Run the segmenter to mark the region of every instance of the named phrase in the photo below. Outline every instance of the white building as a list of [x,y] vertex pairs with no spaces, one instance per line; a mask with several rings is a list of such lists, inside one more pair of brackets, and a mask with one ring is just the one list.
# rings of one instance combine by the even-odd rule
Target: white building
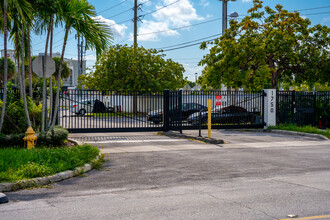
[[[15,61],[15,51],[11,49],[8,49],[7,52],[7,57],[10,58],[14,63]],[[1,57],[4,57],[4,49],[2,49],[1,52]]]

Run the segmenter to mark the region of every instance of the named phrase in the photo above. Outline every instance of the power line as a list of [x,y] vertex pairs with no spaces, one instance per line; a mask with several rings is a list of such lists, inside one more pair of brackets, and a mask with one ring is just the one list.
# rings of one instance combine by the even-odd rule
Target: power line
[[126,2],[128,0],[125,0],[115,5],[110,7],[110,8],[105,9],[99,12],[99,14],[103,13],[104,12],[112,9]]
[[169,29],[161,31],[152,32],[139,34],[140,35],[147,35],[159,33],[166,32],[174,30],[177,30],[186,28],[200,25],[212,22],[223,19],[221,18],[218,18],[211,20],[198,23],[190,25],[183,26],[171,29]]
[[191,43],[198,41],[204,40],[209,38],[217,36],[221,36],[221,34],[219,33],[217,34],[202,38],[187,42],[174,45],[164,47],[160,48],[157,48],[158,50],[163,49],[174,47],[175,47]]
[[176,1],[171,3],[157,9],[153,11],[147,13],[143,15],[140,16],[143,17],[145,16],[153,13],[160,10],[170,6],[182,0],[178,0]]
[[323,12],[315,13],[305,14],[301,14],[304,15],[313,15],[326,14],[330,13],[330,11],[328,12]]
[[294,10],[296,11],[300,11],[313,10],[326,8],[330,8],[330,6],[325,6],[321,7],[311,8],[304,9]]
[[[201,42],[196,43],[180,47],[170,49],[164,50],[162,51],[165,52],[175,50],[181,49],[193,46],[198,45],[204,42],[205,41],[201,41]],[[213,38],[215,39],[208,40],[207,42],[213,41],[214,40],[218,38]]]
[[125,13],[133,9],[134,8],[130,8],[126,10],[112,16],[106,18],[108,19],[112,18]]

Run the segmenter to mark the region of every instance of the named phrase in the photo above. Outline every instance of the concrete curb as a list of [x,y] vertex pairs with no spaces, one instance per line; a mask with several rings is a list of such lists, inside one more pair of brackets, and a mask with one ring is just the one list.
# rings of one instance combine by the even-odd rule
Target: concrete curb
[[[41,186],[56,182],[59,182],[66,179],[72,178],[72,177],[80,175],[89,171],[93,168],[91,164],[85,164],[85,165],[81,167],[77,167],[74,171],[71,170],[58,173],[51,176],[44,177],[40,177],[26,180],[19,181],[12,183],[0,183],[0,192],[7,192],[14,191],[20,189],[25,189],[25,188]],[[97,161],[101,159],[101,155],[100,153],[92,162],[92,163]]]
[[[328,138],[324,136],[319,134],[315,134],[299,132],[283,130],[271,129],[241,129],[237,130],[234,131],[238,131],[255,132],[276,133],[279,134],[295,135],[308,137],[317,138],[321,140],[329,140]],[[230,129],[226,130],[229,131],[233,131]]]
[[210,138],[206,137],[201,137],[189,135],[182,134],[171,131],[166,131],[168,132],[162,132],[163,135],[171,137],[176,137],[188,139],[192,139],[201,141],[212,144],[224,144],[224,141],[219,139]]
[[68,137],[68,141],[69,141],[75,144],[76,145],[81,145],[84,143],[80,141],[79,141],[69,138]]

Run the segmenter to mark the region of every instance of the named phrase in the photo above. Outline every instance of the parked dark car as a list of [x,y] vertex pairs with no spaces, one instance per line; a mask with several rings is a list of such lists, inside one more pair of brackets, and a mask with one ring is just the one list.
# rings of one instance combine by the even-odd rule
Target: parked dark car
[[[231,106],[220,108],[213,109],[211,113],[211,120],[212,124],[237,124],[255,123],[256,119],[256,114],[251,112],[248,112],[245,108],[231,105]],[[199,113],[194,113],[187,118],[188,123],[189,123],[193,125],[198,125],[199,123]],[[201,115],[201,124],[206,124],[208,119],[208,112],[202,112]]]
[[[195,103],[183,103],[182,106],[182,120],[186,120],[188,117],[190,115],[196,112],[202,111],[206,111],[207,109],[207,107],[203,105]],[[163,121],[163,109],[159,109],[148,113],[147,116],[147,121],[153,122],[156,124],[157,124]],[[171,121],[175,121],[179,120],[180,117],[178,109],[178,106],[170,106],[169,111],[169,120]]]

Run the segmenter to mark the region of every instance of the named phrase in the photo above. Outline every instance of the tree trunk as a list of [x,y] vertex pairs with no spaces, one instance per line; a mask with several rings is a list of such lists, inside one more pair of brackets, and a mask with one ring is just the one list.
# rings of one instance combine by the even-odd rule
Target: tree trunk
[[57,86],[56,97],[54,111],[51,127],[50,129],[53,130],[55,125],[56,120],[58,111],[59,97],[59,91],[61,80],[62,63],[63,64],[65,50],[67,42],[68,34],[71,26],[67,25],[63,44],[62,52],[60,61],[58,74],[57,79]]
[[29,62],[29,96],[31,97],[31,101],[33,100],[33,96],[32,79],[32,67],[31,50],[31,42],[30,31],[30,27],[28,30],[28,54],[29,58],[28,56]]
[[7,54],[7,0],[4,0],[4,58],[5,56],[4,63],[4,83],[3,98],[3,102],[1,114],[0,123],[0,134],[2,129],[3,124],[5,111],[6,107],[7,95],[7,83],[8,67]]
[[271,57],[269,57],[269,62],[268,64],[271,70],[272,77],[271,82],[271,88],[273,89],[277,89],[278,79],[278,74],[276,70],[276,67]]
[[[46,77],[45,78],[46,64],[46,59],[44,59],[43,76],[43,87],[42,110],[41,130],[41,132],[44,132],[45,130],[46,116],[46,110],[47,94]],[[46,39],[45,52],[44,56],[46,57],[47,56],[48,44],[50,32],[50,23],[49,25]]]
[[272,79],[271,88],[273,89],[277,89],[278,81],[278,75],[276,71],[272,71]]
[[[52,81],[52,76],[51,74],[49,82],[50,94],[50,106],[49,119],[48,126],[52,125],[51,124],[53,112],[53,91],[52,86],[53,88]],[[52,58],[52,52],[53,36],[53,15],[51,16],[50,33],[50,43],[49,47],[50,51],[50,58]]]
[[22,97],[24,105],[24,109],[27,122],[28,126],[31,126],[31,123],[28,110],[26,97],[25,84],[25,72],[24,57],[25,53],[24,48],[24,26],[22,23],[21,45],[21,74],[22,82],[21,80],[22,85],[21,86],[23,97]]

